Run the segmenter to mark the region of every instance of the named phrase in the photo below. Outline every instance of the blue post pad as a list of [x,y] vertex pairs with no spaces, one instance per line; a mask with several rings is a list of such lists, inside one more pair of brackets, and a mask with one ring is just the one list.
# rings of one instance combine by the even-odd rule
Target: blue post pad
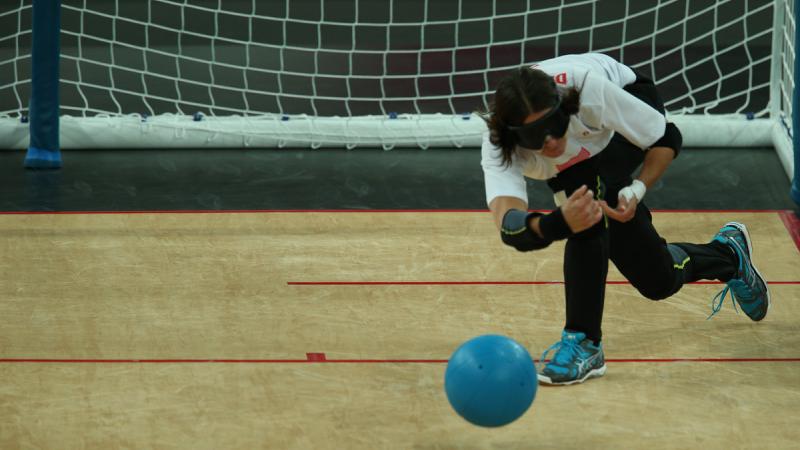
[[62,166],[59,135],[59,72],[60,50],[60,0],[33,0],[32,29],[32,46],[30,116],[30,143],[24,163],[25,167],[31,169],[58,169]]
[[55,150],[42,149],[30,146],[28,149],[24,163],[25,168],[30,169],[37,169],[41,170],[46,169],[59,169],[62,165],[61,151],[57,149]]

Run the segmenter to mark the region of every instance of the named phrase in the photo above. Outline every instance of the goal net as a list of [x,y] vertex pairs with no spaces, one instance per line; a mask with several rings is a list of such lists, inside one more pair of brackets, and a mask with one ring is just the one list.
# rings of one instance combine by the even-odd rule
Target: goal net
[[[514,0],[492,1],[446,0],[151,0],[138,2],[118,0],[61,0],[60,101],[62,148],[161,147],[393,147],[478,146],[485,124],[473,113],[487,107],[498,79],[510,69],[562,54],[592,51],[606,53],[654,78],[664,95],[669,118],[680,125],[688,146],[776,145],[776,138],[789,139],[793,84],[794,30],[792,0]],[[25,147],[31,90],[32,0],[9,0],[0,5],[0,149]]]

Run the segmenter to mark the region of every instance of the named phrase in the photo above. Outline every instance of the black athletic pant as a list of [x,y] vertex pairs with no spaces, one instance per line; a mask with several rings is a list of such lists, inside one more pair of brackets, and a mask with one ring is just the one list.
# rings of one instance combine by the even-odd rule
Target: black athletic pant
[[[638,204],[635,216],[629,222],[621,223],[605,217],[595,226],[569,237],[565,245],[564,268],[566,299],[566,329],[584,332],[589,338],[599,342],[602,337],[601,327],[609,259],[642,295],[653,300],[664,299],[676,293],[684,283],[704,279],[730,280],[737,267],[736,255],[726,246],[716,242],[701,244],[682,243],[668,244],[653,227],[650,211],[643,202]],[[554,192],[563,191],[568,195],[584,184],[594,191],[597,199],[605,199],[612,208],[617,206],[618,191],[632,183],[631,173],[642,163],[644,152],[617,133],[604,151],[592,158],[577,164],[562,172],[548,183]],[[652,82],[641,76],[636,82],[625,89],[663,112],[663,106]]]

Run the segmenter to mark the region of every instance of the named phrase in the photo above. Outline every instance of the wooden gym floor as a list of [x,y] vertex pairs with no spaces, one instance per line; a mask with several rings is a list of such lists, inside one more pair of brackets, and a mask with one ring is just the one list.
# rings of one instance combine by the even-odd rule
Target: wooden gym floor
[[671,299],[656,303],[643,298],[611,267],[604,324],[608,375],[576,387],[540,388],[532,408],[520,420],[500,429],[481,429],[465,423],[449,407],[442,386],[447,357],[462,341],[487,332],[507,335],[524,344],[535,358],[558,338],[564,319],[560,244],[535,254],[520,254],[500,244],[488,211],[333,212],[306,212],[39,214],[0,214],[0,448],[416,449],[627,448],[687,449],[794,448],[800,440],[797,406],[800,402],[800,257],[789,230],[797,230],[790,212],[656,212],[654,223],[667,240],[706,242],[725,221],[746,222],[753,238],[755,263],[770,282],[773,305],[765,321],[753,323],[726,303],[721,313],[709,321],[710,301],[722,286],[716,283],[687,285]]

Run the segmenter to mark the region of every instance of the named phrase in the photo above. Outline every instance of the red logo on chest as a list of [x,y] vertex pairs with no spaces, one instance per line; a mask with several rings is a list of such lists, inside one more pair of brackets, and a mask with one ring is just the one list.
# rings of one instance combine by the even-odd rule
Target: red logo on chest
[[554,80],[557,84],[566,85],[567,83],[567,76],[566,72],[562,72],[562,73],[557,74],[554,76]]

